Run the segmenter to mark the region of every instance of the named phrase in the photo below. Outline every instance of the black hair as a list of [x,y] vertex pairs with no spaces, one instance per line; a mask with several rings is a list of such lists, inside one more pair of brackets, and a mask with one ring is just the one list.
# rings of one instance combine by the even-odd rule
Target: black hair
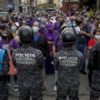
[[93,33],[94,36],[97,32],[100,32],[100,29],[95,29]]
[[9,29],[5,29],[8,39],[8,41],[13,39],[14,38],[12,34],[12,31]]
[[4,31],[6,28],[3,24],[3,26],[1,25],[0,24],[0,29]]
[[89,20],[92,19],[96,20],[94,19],[96,18],[92,16],[92,18],[91,16]]

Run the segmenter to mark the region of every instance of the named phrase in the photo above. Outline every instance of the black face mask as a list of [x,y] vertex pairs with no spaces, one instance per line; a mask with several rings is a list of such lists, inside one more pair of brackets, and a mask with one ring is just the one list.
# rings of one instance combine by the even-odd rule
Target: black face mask
[[79,25],[83,22],[81,21],[77,21],[79,20],[76,21],[77,25]]
[[4,40],[8,39],[7,38],[7,36],[1,34],[1,38]]

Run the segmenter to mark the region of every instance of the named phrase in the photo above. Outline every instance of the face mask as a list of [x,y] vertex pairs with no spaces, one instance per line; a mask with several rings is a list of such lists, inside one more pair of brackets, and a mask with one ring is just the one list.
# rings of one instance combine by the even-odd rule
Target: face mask
[[25,22],[27,21],[23,21],[23,24],[27,23]]
[[39,21],[41,21],[41,18],[38,18]]
[[89,21],[92,23],[95,21],[93,20]]
[[100,35],[95,35],[95,37],[98,41],[100,39]]
[[39,32],[39,28],[37,27],[33,27],[33,31],[34,33],[38,33]]
[[78,21],[78,20],[76,22],[79,26],[82,22],[83,21]]
[[15,31],[16,29],[15,25],[14,27],[13,25],[11,28],[12,31]]
[[77,24],[73,24],[74,28],[76,25]]
[[1,34],[1,38],[4,40],[8,39],[7,38],[7,34]]
[[48,23],[49,22],[46,22],[46,26]]
[[100,24],[98,26],[100,29]]
[[86,23],[88,22],[84,22],[84,25],[88,24]]
[[53,29],[51,29],[47,30],[51,33],[53,32]]

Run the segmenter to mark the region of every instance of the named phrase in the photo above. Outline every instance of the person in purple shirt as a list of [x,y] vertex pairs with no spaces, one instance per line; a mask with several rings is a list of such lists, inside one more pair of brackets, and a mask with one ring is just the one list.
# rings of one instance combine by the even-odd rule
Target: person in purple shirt
[[35,21],[31,15],[30,18],[28,21],[29,26],[32,27],[32,26]]
[[95,28],[96,22],[94,17],[91,17],[89,23],[89,27],[92,34],[93,34]]
[[[0,43],[0,48],[6,49],[8,53],[12,53],[14,49],[16,49],[20,47],[18,42],[14,39],[13,40],[13,36],[11,30],[7,29],[5,29],[1,35],[2,40],[1,38]],[[15,89],[14,90],[15,92],[18,91],[17,81],[17,77],[15,74],[14,78],[15,82]],[[11,86],[10,81],[10,76],[8,76],[8,86]]]
[[43,35],[46,37],[46,38],[48,42],[49,48],[48,52],[49,50],[48,55],[48,56],[45,62],[45,70],[46,74],[54,73],[55,72],[53,64],[53,57],[50,55],[52,51],[52,47],[55,39],[56,37],[59,33],[55,30],[53,30],[53,26],[51,24],[47,24],[46,27],[48,31]]

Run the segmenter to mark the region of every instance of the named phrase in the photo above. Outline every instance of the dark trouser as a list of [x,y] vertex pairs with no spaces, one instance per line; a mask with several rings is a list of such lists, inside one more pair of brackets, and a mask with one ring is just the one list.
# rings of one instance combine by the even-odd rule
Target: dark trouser
[[80,51],[83,55],[84,59],[82,69],[80,70],[85,71],[86,66],[86,62],[87,50],[87,43],[81,44],[82,43],[77,43],[76,45],[76,49]]
[[20,94],[19,100],[30,100],[30,95],[32,98],[32,100],[42,100],[42,88],[41,90],[42,84],[40,88],[39,86],[37,89],[37,87],[29,90],[25,89],[23,89],[19,88]]
[[[15,83],[17,83],[17,75],[13,76],[14,78]],[[9,74],[8,76],[8,83],[10,83],[10,80],[11,76]]]
[[57,87],[57,93],[58,95],[57,100],[66,100],[66,98],[69,94],[69,100],[79,100],[78,96],[78,92],[79,88],[78,86],[74,86],[76,87],[72,87],[65,89],[66,88],[62,88],[64,89]]
[[8,89],[7,84],[2,84],[0,81],[0,100],[8,100]]
[[89,84],[92,84],[92,71],[94,70],[90,69],[89,68],[88,80],[89,80]]
[[98,100],[100,95],[100,90],[97,90],[93,88],[92,89],[90,96],[90,100]]

